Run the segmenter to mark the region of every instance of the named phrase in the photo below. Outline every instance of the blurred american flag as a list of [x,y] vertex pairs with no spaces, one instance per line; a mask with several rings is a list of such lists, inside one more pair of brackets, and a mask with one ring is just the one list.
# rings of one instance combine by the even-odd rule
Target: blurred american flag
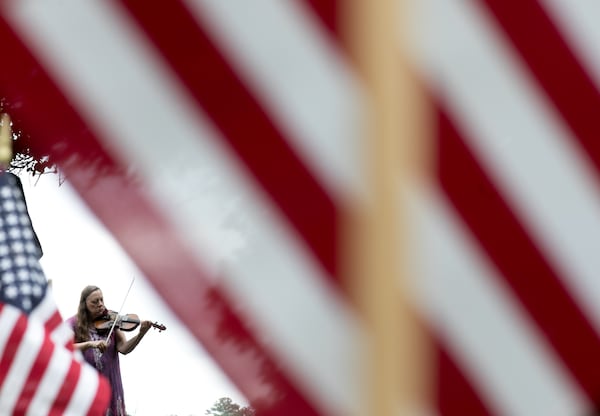
[[[356,409],[359,387],[352,364],[363,346],[365,331],[345,288],[339,264],[339,221],[346,202],[361,192],[359,113],[365,96],[343,39],[340,17],[344,2],[332,0],[258,1],[251,2],[210,0],[66,2],[4,1],[0,32],[3,50],[10,62],[0,74],[0,92],[14,104],[11,111],[24,123],[39,152],[52,154],[81,196],[114,235],[176,313],[262,415],[349,415]],[[415,189],[410,205],[416,207],[414,249],[423,273],[416,302],[433,340],[434,390],[424,412],[442,415],[582,415],[592,411],[600,395],[600,375],[593,364],[600,350],[600,288],[595,273],[599,270],[600,202],[598,184],[600,153],[597,122],[600,30],[596,22],[600,6],[585,0],[424,0],[415,5],[416,38],[413,65],[429,91],[436,123],[434,180]],[[246,243],[214,278],[210,258],[218,255],[209,234],[219,213],[230,227],[242,229]]]

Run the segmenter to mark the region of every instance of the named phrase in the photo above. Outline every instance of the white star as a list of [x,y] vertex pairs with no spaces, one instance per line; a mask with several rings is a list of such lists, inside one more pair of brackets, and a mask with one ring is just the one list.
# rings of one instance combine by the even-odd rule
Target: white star
[[10,299],[13,299],[17,297],[18,293],[18,291],[16,287],[14,286],[7,286],[4,292],[6,297]]
[[14,227],[9,229],[9,236],[13,239],[17,239],[21,238],[21,232],[19,228]]
[[25,245],[25,251],[29,253],[36,253],[36,247],[34,243],[30,241],[28,241]]
[[0,269],[3,270],[9,270],[12,266],[12,261],[8,258],[2,258],[4,259],[0,259]]
[[32,286],[28,283],[22,283],[20,286],[21,293],[25,295],[30,295],[32,292]]
[[37,284],[33,286],[32,290],[33,296],[38,297],[40,297],[43,293],[43,289],[41,285]]
[[29,240],[33,239],[33,231],[29,228],[24,228],[22,231],[23,238]]
[[3,186],[0,190],[0,195],[4,198],[10,198],[12,197],[11,188],[7,186]]
[[30,225],[30,221],[28,216],[25,214],[21,214],[19,217],[19,221],[21,225],[25,226],[29,226]]
[[41,285],[45,284],[46,281],[44,276],[43,274],[34,272],[34,273],[31,274],[32,278],[32,280]]
[[18,216],[15,214],[11,213],[6,216],[6,221],[8,225],[13,225],[11,226],[18,225]]
[[16,257],[15,255],[14,261],[17,267],[25,267],[27,264],[27,260],[25,256],[23,255],[17,255]]
[[[11,247],[14,253],[23,253],[25,250],[25,245],[20,241],[16,241],[11,244]],[[0,245],[0,257],[2,254],[2,249],[3,245]]]
[[28,255],[27,258],[27,263],[29,267],[35,269],[39,269],[39,263],[36,257],[32,256],[33,255]]
[[10,272],[7,272],[2,274],[2,281],[3,283],[8,285],[14,282],[15,281],[15,277],[14,273]]
[[3,209],[6,211],[13,211],[16,209],[16,205],[14,201],[9,199],[10,200],[5,200],[3,203]]

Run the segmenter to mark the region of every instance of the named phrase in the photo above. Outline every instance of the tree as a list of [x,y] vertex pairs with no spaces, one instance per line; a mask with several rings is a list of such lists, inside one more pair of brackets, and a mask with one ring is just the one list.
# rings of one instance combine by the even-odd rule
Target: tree
[[22,124],[20,120],[15,118],[11,113],[11,103],[4,97],[0,96],[0,114],[7,112],[11,118],[11,126],[13,133],[13,159],[10,164],[11,170],[24,170],[32,174],[40,174],[49,171],[56,171],[55,167],[49,160],[49,156],[45,154],[37,154],[32,150],[30,136],[22,128]]
[[101,177],[109,175],[116,175],[127,177],[131,171],[130,167],[124,167],[114,163],[101,148],[87,147],[83,150],[72,144],[76,141],[87,140],[94,133],[86,126],[67,126],[64,135],[47,140],[35,139],[29,130],[26,122],[19,117],[23,114],[20,110],[25,104],[18,98],[13,101],[4,96],[0,96],[0,115],[4,113],[8,114],[11,120],[11,128],[13,135],[13,158],[8,166],[8,170],[17,173],[24,171],[34,176],[47,173],[60,173],[61,178],[64,172],[60,167],[66,165],[84,167],[89,172],[93,172],[92,177]]
[[219,399],[210,409],[206,411],[205,415],[216,416],[253,416],[257,413],[255,411],[251,406],[243,407],[238,404],[234,403],[231,398],[225,397]]
[[94,146],[78,147],[73,144],[83,141],[89,141],[93,133],[87,126],[75,126],[67,130],[62,134],[49,140],[34,139],[27,127],[32,127],[19,117],[23,114],[20,110],[25,104],[19,99],[11,101],[5,97],[0,96],[0,115],[6,113],[11,119],[10,125],[12,132],[12,151],[13,157],[6,169],[11,172],[18,174],[23,171],[35,176],[47,173],[53,173],[58,174],[60,182],[65,181],[63,166],[82,168],[90,173],[91,182],[95,182],[99,178],[117,175],[126,178],[131,179],[133,172],[130,166],[124,166],[114,162],[101,147]]

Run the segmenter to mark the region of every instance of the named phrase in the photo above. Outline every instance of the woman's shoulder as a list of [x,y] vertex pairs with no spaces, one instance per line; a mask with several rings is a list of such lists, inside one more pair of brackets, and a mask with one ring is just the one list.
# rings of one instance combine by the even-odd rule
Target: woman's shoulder
[[74,328],[77,322],[77,316],[75,315],[66,319],[65,322],[67,324],[71,327]]

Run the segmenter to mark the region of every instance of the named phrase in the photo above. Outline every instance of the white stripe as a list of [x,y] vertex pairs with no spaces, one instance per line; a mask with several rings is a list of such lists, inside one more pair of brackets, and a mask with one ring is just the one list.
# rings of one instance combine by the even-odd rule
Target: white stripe
[[312,13],[303,9],[302,2],[292,2],[276,0],[261,0],[249,2],[212,0],[186,0],[190,8],[210,31],[238,72],[286,134],[297,151],[304,156],[304,160],[328,187],[331,194],[356,192],[363,179],[357,169],[360,150],[358,140],[362,132],[358,121],[360,100],[358,84],[339,50]]
[[64,416],[78,416],[87,414],[89,409],[94,402],[98,388],[100,379],[96,369],[86,364],[82,364],[76,387],[72,395],[68,406],[65,410]]
[[28,319],[24,335],[18,345],[18,349],[11,363],[3,385],[0,394],[2,398],[2,405],[0,409],[11,409],[11,413],[28,379],[29,374],[32,367],[44,342],[44,330],[41,324]]
[[600,261],[597,250],[600,245],[600,196],[596,180],[585,155],[573,144],[574,140],[544,99],[513,56],[490,29],[492,25],[467,2],[451,2],[433,0],[440,18],[430,22],[438,31],[438,45],[430,50],[427,70],[441,93],[451,113],[473,149],[520,218],[552,266],[564,278],[564,284],[571,290],[595,325],[600,331],[600,284],[597,277]]
[[582,394],[573,383],[558,359],[548,347],[538,330],[500,281],[492,265],[483,260],[485,256],[480,250],[477,243],[463,233],[464,226],[458,222],[445,201],[434,191],[415,193],[414,198],[419,230],[423,232],[418,253],[435,253],[423,259],[424,275],[422,291],[422,305],[424,312],[443,341],[475,387],[496,414],[512,416],[551,415],[578,415],[583,414],[587,404]]
[[73,338],[74,334],[72,329],[67,323],[63,322],[52,331],[50,335],[53,342],[62,347],[66,346],[73,343]]
[[[58,312],[53,293],[51,287],[47,287],[45,296],[40,304],[34,309],[30,315],[31,320],[32,318],[45,323],[54,317]],[[73,341],[73,333],[68,324],[63,322],[51,331],[50,336],[53,342],[62,347]]]
[[60,346],[56,345],[44,374],[28,409],[28,414],[33,415],[41,415],[48,414],[54,401],[64,382],[70,368],[73,357],[71,353]]
[[[165,75],[143,44],[124,28],[119,15],[112,13],[107,2],[81,2],[70,5],[68,14],[54,6],[38,2],[23,1],[18,21],[26,36],[83,113],[92,127],[106,139],[124,163],[136,164],[156,201],[189,244],[190,250],[203,260],[224,240],[232,236],[224,231],[225,222],[241,224],[233,233],[240,247],[225,265],[224,282],[234,300],[257,330],[256,335],[276,357],[282,357],[282,365],[315,402],[333,413],[348,414],[356,407],[358,379],[353,374],[362,335],[359,327],[337,292],[324,284],[323,272],[303,245],[269,205],[229,154],[207,120],[203,120],[192,110],[187,98]],[[215,230],[215,236],[206,235],[207,230]]]
[[[30,319],[36,320],[45,324],[58,313],[52,290],[49,286],[41,303],[30,313]],[[49,335],[53,342],[61,346],[67,345],[67,343],[72,342],[73,335],[72,331],[67,324],[61,323],[58,327],[54,328]]]
[[567,1],[557,0],[540,0],[559,27],[562,35],[567,41],[585,68],[595,81],[596,85],[600,87],[600,28],[598,24],[598,19],[600,15],[600,3],[592,0],[571,0]]
[[51,288],[48,286],[44,297],[42,300],[30,314],[30,318],[37,320],[39,322],[47,322],[53,315],[56,309],[52,295]]

